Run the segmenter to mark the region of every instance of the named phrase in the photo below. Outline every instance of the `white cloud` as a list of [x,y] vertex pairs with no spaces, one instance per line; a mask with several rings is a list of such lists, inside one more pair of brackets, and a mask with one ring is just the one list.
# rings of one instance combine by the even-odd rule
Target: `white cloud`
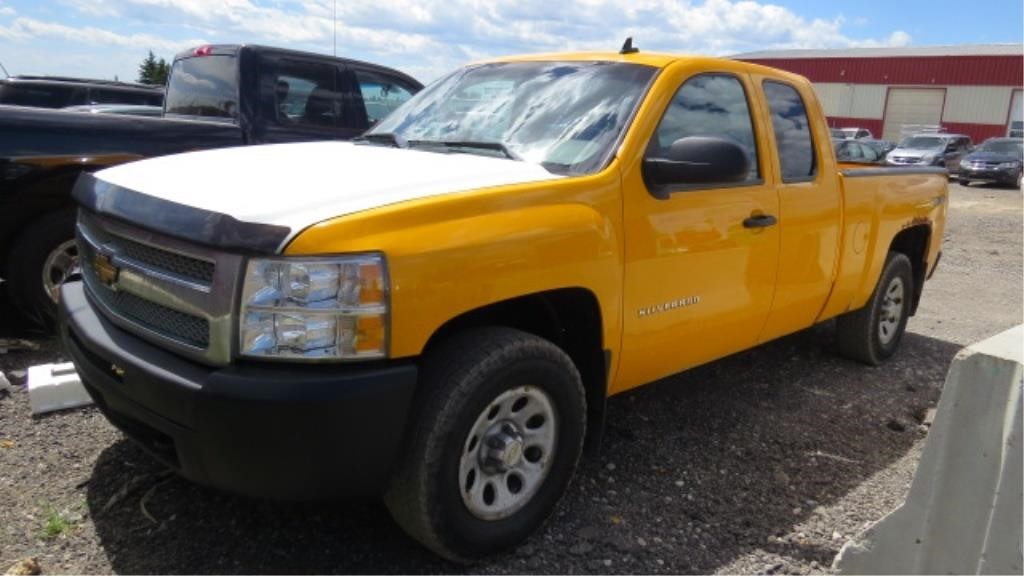
[[4,5],[0,4],[0,16],[11,16],[17,13],[15,9],[9,6]]
[[104,45],[140,49],[151,49],[155,51],[165,51],[174,52],[189,46],[203,43],[203,40],[171,40],[148,34],[120,34],[108,30],[92,27],[76,27],[24,17],[19,17],[14,20],[10,26],[0,26],[0,38],[25,41],[37,38],[57,38],[62,40],[92,45]]
[[848,24],[840,14],[831,19],[806,18],[785,7],[751,0],[563,0],[61,0],[83,15],[103,18],[117,32],[94,27],[78,27],[19,17],[8,27],[0,26],[0,38],[62,35],[76,41],[174,51],[199,41],[172,41],[147,33],[124,33],[124,29],[174,31],[181,35],[201,36],[212,42],[255,42],[330,53],[336,35],[339,55],[366,59],[401,68],[427,81],[469,60],[506,54],[571,50],[616,50],[627,35],[643,50],[724,55],[768,48],[814,48],[910,44],[911,38],[904,30],[882,30],[873,38],[852,37],[847,30],[864,28],[860,23]]

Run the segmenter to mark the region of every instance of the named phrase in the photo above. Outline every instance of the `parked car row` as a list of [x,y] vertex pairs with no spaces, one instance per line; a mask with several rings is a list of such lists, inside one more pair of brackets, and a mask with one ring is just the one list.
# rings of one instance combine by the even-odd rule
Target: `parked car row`
[[1024,141],[1018,138],[990,138],[975,149],[968,135],[939,132],[925,132],[914,134],[902,140],[899,144],[862,135],[865,130],[855,128],[833,129],[831,131],[837,159],[840,163],[855,164],[871,164],[891,166],[930,166],[943,167],[963,185],[969,185],[973,182],[981,182],[1020,186],[1024,171]]

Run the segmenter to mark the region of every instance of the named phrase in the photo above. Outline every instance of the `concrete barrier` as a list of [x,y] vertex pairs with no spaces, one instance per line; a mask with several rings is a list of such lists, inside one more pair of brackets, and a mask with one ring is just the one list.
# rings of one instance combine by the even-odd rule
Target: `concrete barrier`
[[905,503],[844,546],[832,566],[843,574],[1022,574],[1022,497],[1024,490],[1022,467],[1022,388],[1024,384],[1024,326],[1019,326],[964,349],[955,357],[945,383],[935,418]]

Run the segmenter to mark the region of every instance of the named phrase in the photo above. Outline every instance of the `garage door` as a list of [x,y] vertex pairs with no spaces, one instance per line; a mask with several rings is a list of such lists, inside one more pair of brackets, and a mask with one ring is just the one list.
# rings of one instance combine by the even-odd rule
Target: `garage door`
[[1024,137],[1024,102],[1022,102],[1022,96],[1024,92],[1019,90],[1014,92],[1011,105],[1010,116],[1010,121],[1008,127],[1008,136],[1019,138]]
[[892,141],[899,141],[902,137],[914,132],[930,127],[936,127],[941,124],[942,110],[945,94],[944,89],[894,88],[889,90],[884,121],[883,138]]

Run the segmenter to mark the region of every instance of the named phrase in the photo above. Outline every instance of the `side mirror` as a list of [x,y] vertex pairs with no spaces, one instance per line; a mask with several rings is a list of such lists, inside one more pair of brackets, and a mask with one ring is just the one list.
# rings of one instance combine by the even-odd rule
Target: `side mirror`
[[705,136],[690,136],[675,141],[668,149],[644,160],[642,171],[644,180],[652,195],[660,199],[667,199],[671,190],[691,185],[720,184],[730,184],[745,181],[750,173],[751,161],[743,147],[733,141],[724,138]]

